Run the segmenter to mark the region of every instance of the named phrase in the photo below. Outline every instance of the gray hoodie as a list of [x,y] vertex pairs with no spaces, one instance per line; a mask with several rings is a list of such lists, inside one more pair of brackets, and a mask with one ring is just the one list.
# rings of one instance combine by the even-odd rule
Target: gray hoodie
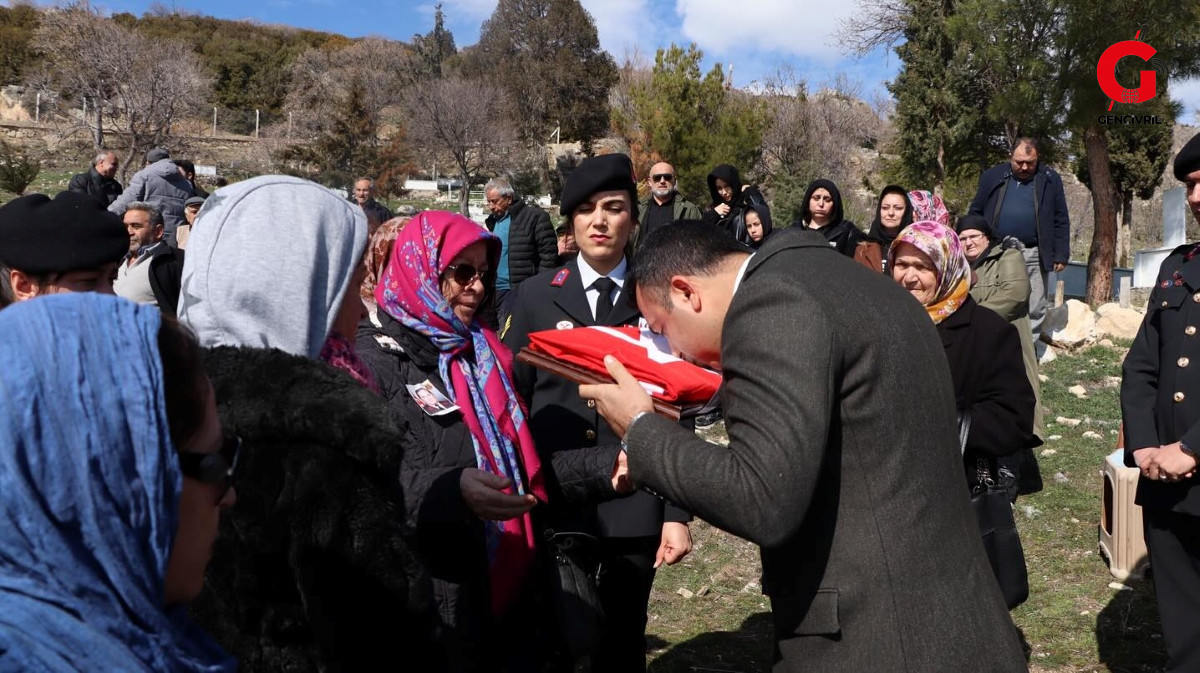
[[327,188],[307,180],[268,174],[218,189],[206,202],[188,242],[178,314],[180,321],[194,329],[204,347],[227,345],[279,349],[297,355],[317,358],[333,324],[367,244],[367,221],[363,211]]

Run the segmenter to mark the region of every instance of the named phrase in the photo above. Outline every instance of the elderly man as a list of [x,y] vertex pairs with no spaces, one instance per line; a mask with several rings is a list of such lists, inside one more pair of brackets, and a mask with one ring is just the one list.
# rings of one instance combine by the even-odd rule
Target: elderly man
[[673,166],[665,162],[660,162],[653,165],[647,178],[648,196],[639,204],[640,224],[634,238],[635,246],[655,229],[678,220],[699,220],[701,216],[700,208],[677,193],[678,178]]
[[373,234],[376,229],[393,217],[392,212],[385,206],[374,199],[376,188],[376,184],[373,179],[366,177],[361,177],[354,183],[353,196],[355,202],[362,208],[368,219],[369,232]]
[[118,198],[122,192],[122,185],[114,177],[119,168],[120,162],[119,158],[113,151],[102,151],[94,158],[92,167],[86,172],[74,175],[69,182],[68,191],[83,193],[99,200],[106,207]]
[[627,448],[629,478],[719,527],[761,545],[763,591],[770,597],[775,631],[775,673],[885,671],[911,673],[953,673],[983,668],[994,673],[1027,670],[1020,644],[985,554],[963,477],[953,389],[941,343],[925,312],[897,284],[837,253],[817,231],[771,238],[754,254],[719,229],[676,222],[651,234],[642,246],[624,290],[633,292],[649,328],[665,336],[674,351],[722,371],[728,447],[713,445],[658,415],[641,385],[611,356],[607,365],[618,384],[580,386],[580,396],[593,400]]
[[64,191],[53,199],[41,194],[33,194],[15,199],[0,207],[0,307],[41,295],[65,292],[93,292],[113,294],[111,279],[118,263],[128,249],[128,238],[119,218],[108,212],[98,200],[74,191]]
[[156,205],[146,202],[133,202],[128,205],[122,218],[129,235],[129,247],[124,262],[119,266],[113,287],[116,294],[139,303],[157,306],[165,314],[175,316],[178,303],[184,259],[183,252],[168,246],[163,240],[163,217]]
[[992,167],[980,176],[977,192],[969,208],[969,214],[983,215],[999,240],[1012,236],[1024,243],[1024,255],[1031,288],[1029,314],[1034,341],[1038,340],[1047,305],[1047,276],[1049,271],[1062,272],[1070,258],[1070,225],[1062,179],[1055,171],[1039,162],[1037,143],[1032,138],[1017,139],[1009,161]]
[[164,221],[164,232],[163,239],[168,245],[175,246],[175,229],[184,222],[184,202],[195,194],[192,186],[178,166],[170,160],[169,152],[161,147],[147,151],[145,158],[146,166],[132,177],[129,184],[119,198],[109,205],[109,211],[121,216],[132,202],[146,202],[154,204],[162,214]]
[[502,247],[500,260],[496,273],[494,306],[498,315],[498,324],[503,325],[510,313],[511,292],[524,280],[541,272],[560,265],[558,241],[548,213],[537,206],[518,199],[509,181],[498,177],[485,184],[485,198],[490,215],[485,220],[486,227],[500,239]]
[[[1194,242],[1176,248],[1163,262],[1147,306],[1147,313],[1123,365],[1121,401],[1126,443],[1126,464],[1142,471],[1135,498],[1145,517],[1145,539],[1154,573],[1154,585],[1161,617],[1163,637],[1169,656],[1168,672],[1200,671],[1200,482],[1197,478],[1197,452],[1200,448],[1200,379],[1191,373],[1191,364],[1200,365],[1200,336],[1196,336],[1200,315],[1200,243]],[[1188,206],[1200,223],[1200,135],[1194,136],[1178,154],[1173,165],[1174,176],[1186,185]]]

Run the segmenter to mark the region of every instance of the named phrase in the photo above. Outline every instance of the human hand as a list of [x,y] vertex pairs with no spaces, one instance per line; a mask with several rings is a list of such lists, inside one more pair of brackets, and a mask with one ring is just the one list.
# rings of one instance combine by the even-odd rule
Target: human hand
[[627,455],[626,451],[621,450],[618,455],[613,468],[612,477],[612,484],[614,491],[620,494],[626,494],[631,493],[634,489],[632,482],[628,475],[628,470]]
[[718,205],[714,208],[715,212],[722,217],[727,216],[731,209],[728,204],[723,203]]
[[473,468],[467,468],[462,471],[460,478],[460,488],[464,502],[480,519],[502,521],[509,520],[525,514],[538,502],[532,494],[520,495],[505,493],[501,490],[511,486],[511,479]]
[[1067,267],[1066,263],[1059,262],[1053,264],[1053,271],[1057,273],[1062,271]]
[[668,565],[673,565],[683,559],[692,550],[692,541],[687,523],[673,522],[663,522],[661,541],[653,567],[658,569],[664,562]]
[[1159,479],[1163,481],[1173,482],[1192,477],[1197,466],[1196,458],[1183,452],[1180,447],[1180,442],[1175,442],[1171,444],[1162,446],[1153,458],[1158,467]]
[[629,425],[637,414],[644,411],[653,412],[653,401],[637,381],[613,355],[606,355],[604,360],[607,370],[614,379],[615,384],[601,384],[581,385],[579,391],[582,398],[596,400],[598,410],[618,436],[624,438]]

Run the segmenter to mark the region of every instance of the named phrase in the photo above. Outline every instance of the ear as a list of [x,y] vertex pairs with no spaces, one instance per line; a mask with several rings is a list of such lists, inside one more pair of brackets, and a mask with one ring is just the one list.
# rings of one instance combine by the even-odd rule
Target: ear
[[672,300],[675,305],[681,307],[686,306],[694,313],[700,312],[702,305],[699,287],[690,276],[675,275],[670,279],[670,288]]
[[15,269],[9,269],[9,276],[10,285],[12,289],[15,301],[23,301],[31,299],[39,295],[39,286],[27,275],[23,272]]

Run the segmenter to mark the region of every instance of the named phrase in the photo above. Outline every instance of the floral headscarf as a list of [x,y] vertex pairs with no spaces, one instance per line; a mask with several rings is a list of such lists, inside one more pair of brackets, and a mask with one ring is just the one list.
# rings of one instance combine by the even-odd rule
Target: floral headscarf
[[[521,495],[532,493],[544,502],[546,494],[539,461],[524,410],[512,384],[512,355],[495,334],[477,319],[466,325],[456,315],[440,289],[440,278],[453,259],[469,246],[482,240],[488,244],[490,262],[494,270],[499,256],[499,239],[464,216],[447,212],[429,211],[417,215],[400,233],[374,293],[379,309],[428,339],[439,352],[439,374],[455,404],[459,406],[473,440],[478,469],[510,479],[512,485],[504,492]],[[527,514],[507,521],[484,521],[493,613],[502,614],[518,595],[534,560],[535,540],[531,517]]]
[[382,273],[387,264],[398,233],[410,221],[410,217],[395,217],[378,227],[369,239],[364,261],[367,273],[360,287],[360,295],[365,305],[373,314],[376,310],[375,289]]
[[935,324],[939,324],[962,306],[968,296],[971,274],[970,268],[962,249],[956,233],[951,229],[933,221],[918,221],[902,230],[888,251],[888,268],[893,270],[897,251],[900,243],[908,243],[927,255],[933,262],[938,283],[934,299],[925,305],[926,311]]
[[912,221],[934,221],[948,228],[952,226],[950,214],[941,197],[927,190],[912,190],[908,195],[913,208]]

